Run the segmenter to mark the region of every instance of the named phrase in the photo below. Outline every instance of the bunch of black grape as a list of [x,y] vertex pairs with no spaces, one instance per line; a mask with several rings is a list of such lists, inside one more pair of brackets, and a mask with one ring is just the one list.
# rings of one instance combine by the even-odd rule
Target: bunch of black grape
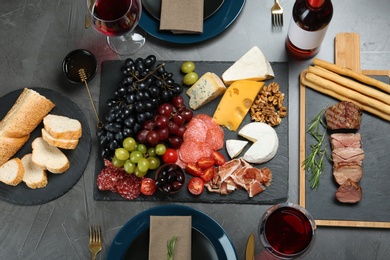
[[107,100],[108,111],[102,123],[99,127],[97,133],[102,149],[101,157],[109,159],[112,158],[116,148],[120,147],[123,141],[126,137],[135,136],[142,128],[143,123],[148,120],[153,118],[155,112],[160,104],[169,102],[175,97],[179,95],[183,92],[183,87],[174,81],[173,77],[173,73],[167,72],[163,64],[156,65],[156,56],[150,55],[144,59],[138,58],[134,60],[130,58],[126,59],[122,68],[123,78],[116,88],[114,97]]

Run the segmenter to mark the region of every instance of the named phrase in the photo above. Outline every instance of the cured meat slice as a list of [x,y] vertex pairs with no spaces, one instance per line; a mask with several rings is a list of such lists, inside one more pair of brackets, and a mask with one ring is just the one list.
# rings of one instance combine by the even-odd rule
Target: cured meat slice
[[97,183],[98,189],[103,191],[105,190],[109,190],[113,192],[117,192],[116,187],[117,182],[118,182],[123,179],[123,170],[114,166],[113,165],[110,160],[104,159],[104,167],[99,174],[97,178]]
[[[184,142],[189,140],[193,140],[199,142],[205,142],[206,140],[206,136],[207,130],[206,125],[200,126],[202,125],[194,125],[191,127],[187,128],[185,132],[184,131],[183,140]],[[202,123],[200,124],[205,124],[201,121]]]
[[337,148],[332,151],[332,158],[334,163],[346,163],[344,162],[353,163],[357,163],[361,165],[362,162],[364,158],[364,153],[362,149],[360,148]]
[[362,177],[362,166],[357,164],[334,164],[333,171],[333,175],[335,179],[336,182],[340,185],[341,185],[349,179],[355,182],[359,182]]
[[136,198],[140,195],[141,185],[141,181],[139,178],[132,174],[131,175],[127,174],[128,175],[125,175],[124,179],[118,182],[116,188],[120,196],[128,200],[132,200]]
[[104,162],[105,166],[99,174],[97,180],[97,185],[99,190],[109,190],[113,192],[117,193],[122,197],[129,200],[135,199],[139,196],[141,187],[141,179],[134,175],[130,175],[126,173],[123,168],[118,168],[114,166],[110,161],[105,159]]
[[342,101],[335,105],[328,108],[325,112],[325,117],[328,129],[333,130],[348,129],[352,130],[356,130],[360,129],[361,120],[363,109],[358,106],[352,102],[346,101]]
[[208,129],[211,129],[215,127],[215,126],[219,126],[213,118],[205,114],[197,114],[199,115],[195,115],[193,118],[201,120],[206,124]]
[[199,158],[204,157],[210,157],[210,156],[213,151],[209,144],[204,142],[199,142],[192,140],[188,140],[184,142],[183,143],[179,149],[179,155],[181,160],[185,163],[193,163],[197,162]]
[[346,203],[355,203],[359,202],[362,198],[362,190],[360,186],[355,182],[353,182],[353,181],[349,179],[341,185],[336,192],[336,198],[339,202]]
[[330,135],[330,141],[332,149],[343,148],[348,148],[346,147],[353,148],[361,148],[361,134],[359,133],[335,133]]
[[187,130],[191,128],[201,129],[205,133],[207,132],[208,128],[207,124],[205,122],[199,118],[197,118],[194,116],[187,124],[186,126]]
[[213,150],[221,150],[219,149],[223,148],[224,142],[224,132],[222,128],[218,125],[211,129],[208,129],[206,136],[206,141],[209,143]]

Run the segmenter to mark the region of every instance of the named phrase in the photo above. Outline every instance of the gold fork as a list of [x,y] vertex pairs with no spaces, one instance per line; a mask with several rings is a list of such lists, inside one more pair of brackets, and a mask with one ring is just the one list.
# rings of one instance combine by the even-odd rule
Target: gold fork
[[283,9],[279,3],[279,0],[275,0],[275,2],[272,8],[271,7],[272,25],[275,27],[283,27]]
[[101,251],[102,247],[102,230],[100,225],[91,225],[90,228],[90,242],[89,249],[92,254],[92,260],[95,260],[96,258],[97,253]]

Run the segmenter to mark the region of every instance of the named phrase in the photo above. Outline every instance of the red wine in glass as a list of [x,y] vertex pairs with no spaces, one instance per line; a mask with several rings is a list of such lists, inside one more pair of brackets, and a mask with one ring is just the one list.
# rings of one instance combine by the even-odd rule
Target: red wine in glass
[[302,255],[309,247],[314,237],[316,227],[313,219],[309,213],[304,209],[297,205],[289,203],[276,205],[266,212],[260,225],[260,237],[263,244],[268,251],[273,255],[282,259],[290,259]]
[[87,2],[90,14],[91,23],[96,30],[107,36],[107,42],[112,50],[121,55],[126,55],[133,54],[139,50],[145,44],[145,38],[141,33],[137,33],[133,31],[136,27],[141,16],[142,10],[142,5],[141,0],[87,0]]

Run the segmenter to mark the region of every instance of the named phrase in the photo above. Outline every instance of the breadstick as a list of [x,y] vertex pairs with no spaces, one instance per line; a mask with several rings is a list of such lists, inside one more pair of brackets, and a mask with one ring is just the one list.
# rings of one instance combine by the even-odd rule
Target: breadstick
[[386,94],[381,91],[374,89],[368,86],[347,78],[331,72],[327,74],[326,70],[319,69],[311,66],[309,68],[309,72],[313,73],[325,79],[327,79],[351,89],[359,92],[368,96],[379,100],[389,105],[390,105],[390,96]]
[[347,97],[345,97],[331,90],[322,87],[306,79],[306,75],[307,71],[303,70],[300,76],[300,80],[303,85],[324,94],[335,98],[341,101],[348,101],[353,102],[364,110],[377,116],[388,121],[390,121],[390,115],[386,114],[379,110],[370,107],[365,105],[360,102]]
[[347,88],[334,82],[328,80],[320,77],[310,72],[306,74],[306,79],[320,86],[328,89],[341,95],[345,97],[348,97],[359,102],[376,109],[379,109],[386,113],[390,115],[390,106],[370,97],[368,97],[356,91]]
[[361,82],[378,88],[388,93],[390,93],[390,85],[375,79],[353,71],[334,64],[317,58],[313,58],[313,63],[327,69],[337,73],[343,75],[353,78]]

